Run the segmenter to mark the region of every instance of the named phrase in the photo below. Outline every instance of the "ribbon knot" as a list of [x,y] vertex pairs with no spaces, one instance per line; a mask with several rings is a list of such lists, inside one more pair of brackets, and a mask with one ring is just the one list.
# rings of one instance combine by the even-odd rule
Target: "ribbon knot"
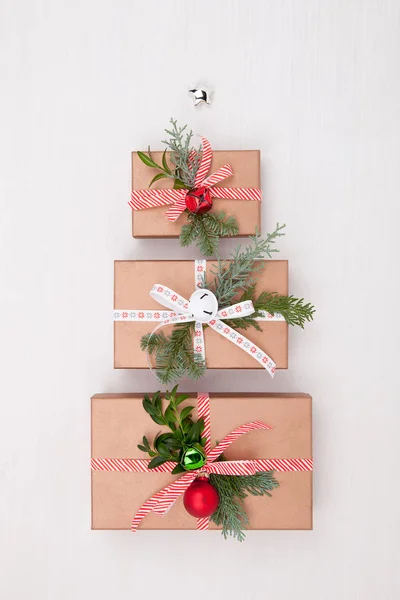
[[[214,187],[223,180],[233,175],[233,168],[228,164],[224,165],[214,173],[207,177],[206,176],[210,168],[212,159],[212,151],[211,146],[207,139],[202,136],[202,155],[195,179],[194,188],[204,187],[209,190],[213,197],[224,199],[244,200],[261,201],[261,190],[256,188],[236,188]],[[133,210],[140,210],[167,205],[172,205],[166,213],[167,218],[173,222],[179,217],[186,208],[186,196],[192,190],[184,189],[143,189],[141,190],[133,190],[131,194],[131,199],[128,203]]]
[[[204,296],[212,296],[216,300],[214,295],[205,288],[200,288],[193,293],[189,301],[166,286],[156,283],[150,292],[150,296],[162,305],[172,310],[169,316],[155,327],[150,335],[150,339],[161,327],[170,324],[189,322],[195,322],[194,352],[201,360],[205,361],[205,346],[203,325],[207,324],[215,331],[245,351],[262,365],[273,378],[276,367],[274,361],[261,349],[244,336],[222,321],[222,319],[234,319],[246,317],[256,312],[253,304],[250,300],[237,303],[220,310],[202,311],[209,316],[203,317],[199,311],[195,314],[191,311],[192,297],[199,296],[199,292],[204,291]],[[149,354],[147,351],[147,358],[150,369],[152,368]]]

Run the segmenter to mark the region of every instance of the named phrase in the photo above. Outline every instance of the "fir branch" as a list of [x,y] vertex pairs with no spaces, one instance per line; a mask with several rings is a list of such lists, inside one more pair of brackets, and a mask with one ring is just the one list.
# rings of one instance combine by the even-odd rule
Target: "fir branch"
[[280,226],[278,222],[275,230],[263,239],[257,232],[255,236],[249,236],[254,244],[243,249],[239,244],[236,248],[228,261],[219,259],[215,269],[210,271],[214,276],[214,281],[209,287],[214,293],[218,299],[219,307],[223,308],[230,305],[237,294],[248,289],[254,285],[256,280],[253,275],[263,269],[264,265],[262,262],[257,262],[267,257],[271,258],[273,253],[278,251],[274,246],[276,239],[284,235],[282,231],[286,225]]
[[238,224],[235,217],[233,216],[226,217],[226,213],[222,211],[217,212],[207,213],[202,217],[207,223],[209,230],[213,232],[217,235],[221,237],[230,236],[234,236],[238,234],[239,229]]
[[180,232],[180,246],[184,247],[188,246],[195,242],[197,234],[196,224],[194,220],[190,218],[191,213],[189,213],[188,218],[188,223],[183,225]]
[[193,322],[187,323],[176,323],[169,338],[168,345],[168,350],[174,353],[178,351],[183,347],[191,345],[194,326]]
[[163,334],[147,334],[141,338],[141,346],[142,350],[146,350],[151,355],[155,354],[155,362],[156,374],[160,381],[165,384],[178,380],[185,376],[196,380],[204,375],[206,367],[204,361],[193,352],[193,340],[194,323],[177,323],[174,327],[170,336],[166,336]]
[[214,255],[218,249],[219,241],[218,235],[215,234],[207,225],[207,219],[203,216],[190,213],[189,222],[194,224],[194,238],[198,247],[203,255],[208,256]]
[[158,333],[154,334],[145,334],[141,339],[140,343],[142,351],[147,351],[151,356],[159,348],[165,345],[168,340],[164,334],[165,333]]
[[210,212],[203,215],[188,213],[188,223],[182,226],[180,238],[181,246],[187,246],[195,242],[203,255],[209,256],[217,254],[219,246],[219,238],[224,237],[237,235],[239,230],[237,222],[234,216],[226,217],[225,213],[221,211],[219,212]]
[[231,536],[239,541],[243,541],[245,537],[244,529],[248,526],[249,520],[244,505],[244,500],[248,495],[259,496],[267,495],[271,497],[271,491],[279,486],[278,481],[273,477],[274,471],[267,471],[263,472],[259,472],[254,475],[244,476],[233,476],[210,474],[210,483],[217,489],[219,496],[219,505],[215,513],[211,516],[211,520],[217,525],[221,525],[224,538]]

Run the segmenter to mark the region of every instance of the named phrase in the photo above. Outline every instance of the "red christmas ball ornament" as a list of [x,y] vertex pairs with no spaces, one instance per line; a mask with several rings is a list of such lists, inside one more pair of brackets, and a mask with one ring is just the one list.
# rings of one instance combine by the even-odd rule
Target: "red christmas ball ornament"
[[209,188],[205,187],[198,187],[192,189],[188,191],[185,200],[187,209],[192,213],[199,214],[204,214],[211,210],[212,206],[212,199],[211,194]]
[[189,514],[197,518],[202,518],[211,516],[217,509],[219,502],[219,496],[217,490],[209,481],[207,477],[201,476],[196,478],[185,492],[183,498],[184,506]]

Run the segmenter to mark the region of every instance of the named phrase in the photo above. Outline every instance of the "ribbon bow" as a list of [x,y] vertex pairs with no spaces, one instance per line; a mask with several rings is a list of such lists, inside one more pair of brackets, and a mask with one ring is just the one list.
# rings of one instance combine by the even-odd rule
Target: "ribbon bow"
[[[258,472],[273,470],[281,472],[306,471],[311,471],[313,467],[313,462],[312,458],[251,459],[247,460],[217,461],[218,457],[236,440],[244,434],[256,430],[272,430],[271,426],[260,421],[254,421],[236,428],[219,443],[215,448],[211,450],[211,437],[210,400],[208,394],[198,394],[198,417],[204,419],[204,430],[202,435],[206,438],[205,451],[207,462],[201,469],[188,471],[153,496],[144,503],[133,518],[131,530],[135,532],[143,518],[152,511],[163,517],[180,495],[184,493],[197,476],[202,472],[224,475],[252,475]],[[130,459],[92,458],[91,463],[92,470],[103,471],[134,472],[171,472],[177,463],[169,461],[153,469],[148,469],[149,459]],[[202,530],[208,529],[209,517],[197,520],[197,529]]]
[[[228,199],[261,201],[261,190],[256,188],[236,188],[214,187],[215,185],[233,174],[233,168],[228,164],[224,165],[211,175],[206,177],[211,165],[212,157],[212,151],[211,146],[207,139],[202,136],[202,155],[198,170],[196,174],[194,188],[203,187],[209,189],[212,196],[217,198]],[[167,217],[170,221],[175,221],[186,208],[186,197],[189,189],[143,189],[141,190],[133,190],[131,194],[131,199],[128,203],[133,210],[139,210],[173,204],[166,213]]]
[[[253,314],[255,311],[252,301],[239,302],[216,312],[215,317],[208,320],[204,319],[198,320],[191,310],[191,302],[190,302],[166,286],[159,284],[155,284],[150,292],[150,296],[162,305],[173,310],[170,316],[155,327],[151,334],[152,335],[159,329],[164,326],[170,324],[188,322],[195,322],[194,348],[194,352],[205,361],[205,345],[203,327],[205,323],[215,331],[241,348],[261,364],[273,378],[276,367],[274,361],[262,350],[243,335],[238,333],[232,328],[220,319],[230,319],[241,318]],[[208,290],[203,288],[204,296],[212,295]]]

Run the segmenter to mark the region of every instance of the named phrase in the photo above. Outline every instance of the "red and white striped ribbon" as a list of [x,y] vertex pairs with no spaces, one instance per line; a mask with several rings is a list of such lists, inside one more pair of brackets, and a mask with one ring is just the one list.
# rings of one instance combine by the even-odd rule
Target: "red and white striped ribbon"
[[202,146],[202,155],[198,170],[197,171],[195,181],[195,186],[198,187],[201,185],[207,174],[211,166],[212,158],[212,150],[211,145],[207,139],[201,136]]
[[[138,473],[154,472],[161,473],[171,473],[172,469],[176,466],[176,463],[169,461],[160,466],[150,470],[148,469],[149,459],[111,458],[91,458],[91,467],[93,471],[106,471],[115,472]],[[273,470],[279,472],[288,472],[311,471],[313,464],[312,459],[306,459],[273,458],[269,459],[252,459],[249,461],[228,461],[224,461],[221,466],[216,462],[219,474],[235,474],[230,467],[230,463],[242,463],[244,462],[256,467],[257,472],[262,471]],[[216,472],[213,465],[207,465],[208,472]],[[226,467],[226,473],[222,472]]]
[[[212,157],[212,151],[211,146],[207,139],[202,136],[202,150],[201,159],[195,180],[195,187],[204,187],[209,188],[213,197],[225,199],[261,201],[261,190],[256,188],[236,188],[214,187],[215,185],[233,174],[232,166],[226,164],[210,176],[206,177],[211,165]],[[131,199],[128,203],[133,210],[140,210],[167,205],[172,205],[168,210],[166,214],[169,221],[175,221],[186,208],[186,195],[189,190],[185,189],[142,189],[140,190],[133,190],[131,194]]]
[[[313,458],[284,458],[217,461],[218,457],[236,440],[244,434],[257,430],[272,430],[271,426],[260,421],[255,421],[238,427],[224,438],[215,448],[211,450],[211,430],[210,403],[209,394],[198,394],[198,417],[204,419],[204,431],[202,436],[206,438],[205,451],[208,460],[201,469],[187,472],[147,500],[141,507],[132,521],[132,531],[136,531],[140,523],[146,515],[153,512],[162,516],[168,511],[176,500],[190,485],[199,474],[203,472],[225,475],[250,475],[258,472],[271,470],[283,472],[311,471],[313,467]],[[91,458],[91,470],[96,471],[125,472],[166,472],[170,473],[177,464],[171,461],[153,469],[148,469],[149,459]],[[209,518],[198,519],[197,529],[204,530],[208,528]]]
[[203,437],[206,438],[205,451],[207,455],[211,452],[211,424],[210,405],[209,394],[198,394],[198,400],[197,404],[198,410],[198,418],[204,420],[204,424]]
[[[156,283],[150,292],[150,296],[169,310],[150,311],[146,310],[114,310],[114,321],[129,321],[158,322],[157,326],[152,331],[151,335],[166,325],[182,322],[195,322],[193,341],[193,350],[195,355],[205,362],[206,358],[203,323],[196,320],[191,312],[188,300],[164,285]],[[239,347],[256,360],[273,378],[276,368],[274,361],[260,348],[243,335],[239,333],[225,323],[224,319],[234,320],[250,315],[255,311],[252,301],[243,301],[219,310],[215,318],[206,323],[218,333]],[[206,261],[203,259],[194,261],[195,284],[196,288],[200,288],[204,285],[206,268]],[[284,317],[278,313],[271,315],[263,310],[264,314],[256,319],[262,321],[285,321]],[[152,369],[150,358],[147,354],[148,365]]]

